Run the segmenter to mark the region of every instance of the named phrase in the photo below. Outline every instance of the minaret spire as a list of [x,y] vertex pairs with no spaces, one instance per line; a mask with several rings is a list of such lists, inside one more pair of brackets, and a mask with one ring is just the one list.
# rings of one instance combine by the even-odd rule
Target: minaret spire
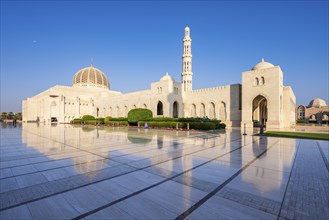
[[191,44],[192,40],[190,37],[190,29],[187,25],[185,28],[185,33],[183,41],[183,46],[182,65],[182,79],[183,91],[191,91],[192,89],[192,74],[193,76],[192,69],[192,61]]

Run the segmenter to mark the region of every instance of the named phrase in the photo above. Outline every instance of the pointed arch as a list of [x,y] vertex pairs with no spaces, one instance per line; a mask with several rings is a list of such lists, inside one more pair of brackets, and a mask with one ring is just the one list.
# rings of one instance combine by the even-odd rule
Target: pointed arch
[[221,122],[226,121],[226,103],[222,101],[220,104],[219,109],[219,120],[223,121]]
[[265,97],[262,95],[258,95],[253,99],[252,106],[252,120],[258,124],[266,126],[266,124],[268,117],[268,103],[266,97]]
[[163,115],[163,103],[160,101],[158,101],[157,108],[157,115]]
[[191,117],[197,117],[196,110],[196,105],[194,104],[192,104],[191,109]]
[[200,117],[205,117],[205,104],[203,103],[201,103],[200,108]]
[[212,119],[216,118],[215,107],[215,105],[212,101],[209,106],[209,118]]
[[177,101],[176,100],[173,104],[173,116],[174,118],[178,118],[179,114],[179,106]]

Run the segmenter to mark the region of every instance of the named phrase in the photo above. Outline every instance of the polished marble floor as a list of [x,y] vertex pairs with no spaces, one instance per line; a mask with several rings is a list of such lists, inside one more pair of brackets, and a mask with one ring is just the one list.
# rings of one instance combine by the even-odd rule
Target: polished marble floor
[[246,136],[242,135],[240,129],[213,132],[148,130],[132,128],[56,125],[52,126],[48,125],[29,123],[14,127],[10,124],[1,124],[0,173],[0,219],[188,219],[329,219],[329,141],[323,141],[265,137],[252,136],[254,130],[249,130]]

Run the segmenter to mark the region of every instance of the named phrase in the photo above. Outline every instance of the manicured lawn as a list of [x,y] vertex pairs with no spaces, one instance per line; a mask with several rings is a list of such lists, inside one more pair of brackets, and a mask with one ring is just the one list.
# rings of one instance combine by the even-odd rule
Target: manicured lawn
[[312,139],[325,140],[329,140],[329,134],[327,133],[312,133],[294,132],[285,132],[273,131],[269,131],[264,133],[264,136],[277,137],[295,138]]

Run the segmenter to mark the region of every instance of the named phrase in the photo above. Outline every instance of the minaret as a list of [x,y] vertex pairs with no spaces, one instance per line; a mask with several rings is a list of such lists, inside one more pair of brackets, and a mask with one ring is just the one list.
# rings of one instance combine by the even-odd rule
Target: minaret
[[183,46],[182,65],[182,79],[183,91],[191,91],[192,89],[192,62],[191,45],[192,39],[191,41],[190,34],[190,29],[187,25],[185,28],[185,35],[183,41]]

